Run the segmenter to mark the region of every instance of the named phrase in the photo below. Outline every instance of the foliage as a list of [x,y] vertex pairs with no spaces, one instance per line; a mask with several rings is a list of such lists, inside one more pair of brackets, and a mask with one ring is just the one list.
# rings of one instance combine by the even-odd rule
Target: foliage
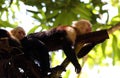
[[[104,9],[105,6],[109,4],[110,6],[110,2],[104,2],[101,0],[89,0],[86,2],[82,0],[0,0],[0,27],[16,27],[16,26],[21,24],[22,23],[20,19],[18,19],[18,18],[17,12],[21,12],[22,9],[23,11],[23,7],[25,11],[23,13],[29,14],[29,18],[30,17],[33,19],[32,22],[37,22],[37,24],[31,24],[35,26],[28,32],[30,33],[34,32],[39,28],[41,28],[42,29],[38,31],[46,30],[59,25],[71,25],[73,21],[81,19],[88,19],[93,25],[93,31],[102,29],[106,29],[114,25],[119,22],[120,18],[120,9],[119,0],[111,0],[111,5],[118,8],[118,12],[116,16],[115,14],[114,17],[110,18],[110,14],[109,9]],[[112,59],[112,63],[113,65],[118,64],[120,64],[119,60],[120,58],[120,40],[119,42],[120,37],[118,36],[120,33],[120,31],[116,31],[116,32],[110,35],[110,39],[101,44],[97,45],[89,54],[87,59],[87,63],[91,66],[95,65],[93,64],[105,65],[109,65],[109,63],[107,62],[103,63],[102,61],[106,59],[106,58],[110,58]],[[28,22],[30,21],[25,21]],[[80,61],[82,61],[81,59]],[[30,9],[31,8],[33,9]]]

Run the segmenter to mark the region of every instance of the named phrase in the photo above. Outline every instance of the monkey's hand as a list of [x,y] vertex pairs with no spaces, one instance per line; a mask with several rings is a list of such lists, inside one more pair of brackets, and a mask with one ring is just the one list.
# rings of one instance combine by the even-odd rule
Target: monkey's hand
[[79,64],[75,66],[75,71],[78,75],[81,71],[81,65]]

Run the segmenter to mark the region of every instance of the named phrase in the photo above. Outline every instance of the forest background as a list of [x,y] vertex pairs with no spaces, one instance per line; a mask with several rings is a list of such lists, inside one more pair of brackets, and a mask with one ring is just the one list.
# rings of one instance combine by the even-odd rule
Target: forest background
[[[8,31],[18,26],[22,26],[25,30],[27,34],[39,31],[43,31],[48,30],[59,25],[71,25],[73,21],[76,21],[81,19],[85,19],[89,20],[92,24],[92,30],[95,31],[100,30],[107,29],[115,25],[115,24],[120,22],[120,0],[0,0],[0,28],[3,28],[8,30]],[[120,32],[119,30],[109,35],[110,38],[104,42],[98,45],[92,50],[90,52],[88,55],[81,59],[79,59],[79,61],[82,66],[82,73],[78,75],[74,72],[74,68],[71,64],[67,67],[67,71],[66,72],[62,74],[63,78],[72,78],[76,76],[76,77],[80,78],[119,78],[120,76],[119,71],[120,73],[120,35],[119,37]],[[53,67],[57,65],[61,64],[65,57],[65,55],[61,52],[51,53],[51,66]]]

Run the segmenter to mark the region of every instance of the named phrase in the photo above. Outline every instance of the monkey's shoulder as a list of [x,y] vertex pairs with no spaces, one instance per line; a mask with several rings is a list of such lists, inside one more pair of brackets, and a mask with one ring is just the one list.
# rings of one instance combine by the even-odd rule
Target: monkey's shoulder
[[56,29],[59,31],[62,31],[66,33],[67,38],[73,42],[71,43],[75,43],[76,36],[77,34],[75,29],[71,26],[60,26]]

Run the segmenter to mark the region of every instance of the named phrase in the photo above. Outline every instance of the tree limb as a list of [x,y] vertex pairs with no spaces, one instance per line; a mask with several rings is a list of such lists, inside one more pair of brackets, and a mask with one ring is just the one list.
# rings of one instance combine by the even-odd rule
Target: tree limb
[[114,26],[110,28],[107,30],[108,34],[111,34],[115,31],[120,29],[120,22],[118,23]]

